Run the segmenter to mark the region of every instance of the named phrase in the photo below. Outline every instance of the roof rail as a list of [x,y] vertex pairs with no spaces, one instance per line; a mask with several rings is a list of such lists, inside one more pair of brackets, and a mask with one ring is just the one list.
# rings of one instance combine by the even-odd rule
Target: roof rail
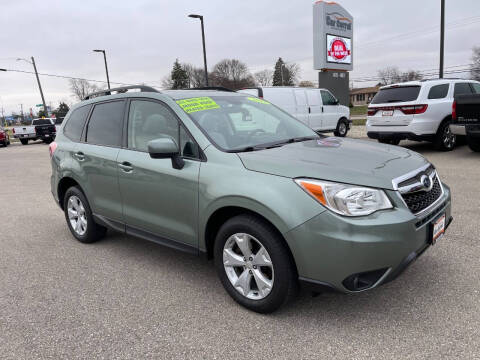
[[212,90],[223,91],[232,92],[236,92],[236,91],[225,87],[217,86],[219,87],[213,86],[211,87],[209,86],[205,87],[201,87],[185,89],[186,90]]
[[107,89],[89,94],[82,100],[86,100],[91,99],[96,97],[112,95],[112,92],[116,92],[118,94],[122,93],[126,93],[127,91],[135,89],[139,89],[141,93],[142,92],[160,92],[152,87],[143,85],[131,85],[133,86],[128,86],[109,89]]

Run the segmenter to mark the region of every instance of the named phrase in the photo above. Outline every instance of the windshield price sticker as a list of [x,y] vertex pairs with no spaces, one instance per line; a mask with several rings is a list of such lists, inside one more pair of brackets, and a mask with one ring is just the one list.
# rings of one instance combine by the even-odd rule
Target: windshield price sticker
[[190,113],[221,108],[212,98],[208,97],[199,97],[195,98],[184,99],[176,101],[176,102],[186,113]]
[[270,105],[270,103],[269,102],[262,99],[257,98],[253,97],[248,97],[247,99],[251,101],[263,104],[266,104]]

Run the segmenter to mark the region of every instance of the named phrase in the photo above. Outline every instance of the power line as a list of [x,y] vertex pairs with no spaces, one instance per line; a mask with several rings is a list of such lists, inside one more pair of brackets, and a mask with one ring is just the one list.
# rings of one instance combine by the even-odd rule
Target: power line
[[[44,76],[59,78],[68,79],[79,80],[83,80],[91,82],[103,83],[107,83],[107,82],[103,80],[89,79],[83,78],[64,75],[53,74],[45,73],[39,73],[39,75]],[[9,72],[13,72],[31,74],[35,74],[34,72],[30,71],[21,70],[15,69],[6,69],[8,73]],[[120,82],[111,82],[112,84],[125,85],[137,85],[139,84],[135,84]]]

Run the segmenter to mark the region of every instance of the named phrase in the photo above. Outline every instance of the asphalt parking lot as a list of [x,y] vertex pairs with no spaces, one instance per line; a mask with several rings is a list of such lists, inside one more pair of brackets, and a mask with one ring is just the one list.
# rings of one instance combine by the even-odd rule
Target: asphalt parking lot
[[54,202],[50,192],[50,165],[47,145],[37,143],[26,146],[15,144],[0,151],[0,358],[11,359],[41,358],[104,358],[139,359],[143,358],[242,359],[312,358],[399,359],[451,358],[472,359],[480,357],[480,155],[463,146],[450,153],[438,153],[428,144],[408,143],[408,148],[420,152],[435,164],[443,181],[452,187],[454,221],[443,238],[395,281],[373,291],[352,295],[328,293],[312,298],[306,291],[293,303],[271,315],[258,315],[238,306],[225,292],[217,278],[212,264],[202,259],[145,241],[111,232],[103,241],[90,245],[79,244],[70,234],[61,211]]

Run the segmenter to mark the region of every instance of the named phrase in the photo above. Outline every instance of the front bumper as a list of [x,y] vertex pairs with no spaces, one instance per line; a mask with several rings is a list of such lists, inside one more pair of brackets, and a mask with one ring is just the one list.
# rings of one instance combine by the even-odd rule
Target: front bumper
[[[442,214],[446,215],[447,225],[451,219],[451,200],[449,187],[445,185],[442,201],[428,213],[420,217],[414,216],[402,202],[399,194],[393,191],[387,191],[395,208],[387,211],[380,211],[362,218],[350,218],[338,216],[330,211],[326,211],[285,234],[288,243],[296,263],[300,280],[314,287],[329,288],[348,293],[374,288],[395,278],[422,253],[429,247],[430,223]],[[357,274],[363,274],[362,277],[375,279],[369,287],[359,290],[350,290]]]

